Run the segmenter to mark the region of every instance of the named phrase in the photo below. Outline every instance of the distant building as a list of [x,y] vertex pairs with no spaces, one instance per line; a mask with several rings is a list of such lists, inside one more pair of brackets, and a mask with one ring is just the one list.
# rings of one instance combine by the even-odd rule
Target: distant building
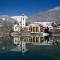
[[19,32],[21,30],[19,25],[17,24],[16,23],[13,27],[13,29],[16,33],[18,31]]
[[23,29],[26,25],[26,20],[29,18],[27,16],[23,15],[21,16],[12,16],[13,19],[17,20],[17,22],[19,23],[19,27],[20,25]]
[[43,26],[41,24],[37,24],[33,23],[35,24],[29,24],[29,31],[32,32],[43,32]]
[[30,26],[25,26],[24,30],[22,31],[26,32],[30,32],[29,27]]
[[50,28],[49,29],[49,30],[53,29],[52,24],[52,22],[32,22],[32,24],[38,24],[39,26],[39,24],[43,26],[43,32],[46,27]]
[[25,26],[24,31],[24,32],[28,32],[35,33],[43,32],[43,26],[40,24],[30,23],[32,24],[30,24],[27,26]]

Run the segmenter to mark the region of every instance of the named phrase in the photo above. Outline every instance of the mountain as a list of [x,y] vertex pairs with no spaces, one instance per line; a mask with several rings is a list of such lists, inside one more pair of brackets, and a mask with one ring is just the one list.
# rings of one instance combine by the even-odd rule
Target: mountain
[[36,22],[60,22],[60,7],[56,7],[56,8],[51,9],[46,12],[40,12],[36,14],[29,18],[29,21]]
[[5,24],[6,24],[10,25],[15,23],[17,21],[13,19],[9,16],[0,16],[0,23]]
[[56,7],[51,9],[48,11],[51,12],[49,11],[54,12],[58,11],[56,12],[60,11],[60,7]]
[[0,32],[3,31],[7,32],[8,31],[12,31],[12,27],[16,22],[17,21],[13,19],[9,16],[0,16]]

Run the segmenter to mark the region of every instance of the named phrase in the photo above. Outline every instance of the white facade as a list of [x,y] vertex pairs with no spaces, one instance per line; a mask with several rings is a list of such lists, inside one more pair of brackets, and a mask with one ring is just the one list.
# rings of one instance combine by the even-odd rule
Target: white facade
[[24,16],[12,16],[13,19],[17,20],[17,22],[19,23],[19,27],[20,25],[23,29],[26,25],[26,21],[28,18],[29,17],[22,15]]
[[14,30],[15,31],[20,31],[20,27],[17,23],[16,26],[15,24],[13,28]]

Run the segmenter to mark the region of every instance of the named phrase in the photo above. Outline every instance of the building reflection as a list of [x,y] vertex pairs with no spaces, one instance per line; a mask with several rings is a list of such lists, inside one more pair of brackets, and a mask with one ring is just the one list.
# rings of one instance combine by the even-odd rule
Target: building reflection
[[17,36],[13,37],[0,37],[0,51],[18,51],[19,53],[19,51],[23,53],[27,52],[29,48],[27,47],[30,46],[28,47],[33,46],[39,46],[44,45],[42,46],[47,45],[60,45],[60,37],[59,36],[49,37],[51,38],[47,37],[43,37],[39,36],[35,35],[37,36],[33,35],[28,37],[26,36],[19,36],[15,37]]
[[19,51],[23,53],[27,51],[26,44],[26,42],[20,39],[23,39],[20,37],[14,37],[13,40],[14,45],[18,46],[17,47],[11,50],[15,51]]
[[53,45],[60,45],[60,36],[54,36],[51,38],[53,41]]
[[13,50],[18,51],[22,51],[20,52],[25,53],[27,50],[28,52],[27,44],[38,45],[50,45],[52,44],[48,42],[48,44],[46,40],[44,40],[44,37],[36,36],[32,36],[28,37],[22,36],[24,37],[14,37],[13,40],[14,45],[18,46],[14,49],[12,50],[15,51]]

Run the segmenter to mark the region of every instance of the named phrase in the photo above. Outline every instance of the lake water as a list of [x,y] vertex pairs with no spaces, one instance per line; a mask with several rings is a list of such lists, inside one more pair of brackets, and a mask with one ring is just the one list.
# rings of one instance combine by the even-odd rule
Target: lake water
[[12,57],[14,59],[19,60],[17,59],[24,60],[60,60],[60,36],[47,37],[35,36],[14,36],[16,37],[12,36],[2,36],[4,37],[0,37],[0,57],[4,57],[5,59],[9,59],[6,57]]

